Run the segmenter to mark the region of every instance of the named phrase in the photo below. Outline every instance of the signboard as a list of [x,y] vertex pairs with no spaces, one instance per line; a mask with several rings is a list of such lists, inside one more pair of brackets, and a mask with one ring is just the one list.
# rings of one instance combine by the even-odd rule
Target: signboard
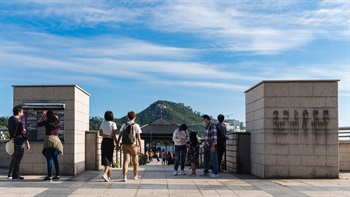
[[[46,110],[51,109],[58,118],[61,124],[58,136],[63,143],[64,141],[64,132],[65,128],[64,119],[64,104],[42,103],[25,103],[20,105],[24,108],[24,114],[21,119],[23,125],[27,132],[27,137],[30,142],[39,142],[44,140],[46,135],[45,126],[39,127],[38,128],[37,123],[41,117],[44,110]],[[47,120],[45,116],[43,120]]]

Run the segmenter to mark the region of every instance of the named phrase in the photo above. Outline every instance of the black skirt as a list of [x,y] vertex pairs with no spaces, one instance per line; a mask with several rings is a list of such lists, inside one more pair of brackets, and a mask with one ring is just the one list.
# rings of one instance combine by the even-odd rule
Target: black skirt
[[103,166],[111,166],[113,163],[113,159],[114,145],[114,141],[113,139],[105,138],[102,140],[101,147],[101,162]]

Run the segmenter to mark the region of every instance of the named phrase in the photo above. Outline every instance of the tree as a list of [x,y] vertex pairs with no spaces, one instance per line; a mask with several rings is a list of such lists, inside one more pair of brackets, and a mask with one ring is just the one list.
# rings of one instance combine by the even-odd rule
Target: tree
[[0,128],[7,128],[8,126],[8,121],[9,117],[0,117]]

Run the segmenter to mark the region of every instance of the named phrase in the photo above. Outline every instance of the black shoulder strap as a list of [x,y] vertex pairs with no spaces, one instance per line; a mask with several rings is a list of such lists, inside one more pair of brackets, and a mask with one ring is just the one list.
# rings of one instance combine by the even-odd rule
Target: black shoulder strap
[[14,133],[13,138],[15,138],[17,134],[18,127],[21,122],[19,120],[16,125]]

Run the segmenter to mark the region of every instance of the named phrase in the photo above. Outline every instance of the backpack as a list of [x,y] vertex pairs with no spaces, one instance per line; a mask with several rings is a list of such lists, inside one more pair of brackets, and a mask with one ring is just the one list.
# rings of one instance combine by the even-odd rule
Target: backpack
[[133,126],[135,123],[132,123],[130,126],[127,122],[125,126],[126,127],[124,127],[122,139],[122,144],[125,144],[130,145],[135,143],[136,139],[135,140],[135,135],[134,131]]
[[217,125],[216,123],[217,133],[217,140],[218,146],[221,146],[222,147],[226,145],[225,129],[225,128],[222,124],[218,123]]

